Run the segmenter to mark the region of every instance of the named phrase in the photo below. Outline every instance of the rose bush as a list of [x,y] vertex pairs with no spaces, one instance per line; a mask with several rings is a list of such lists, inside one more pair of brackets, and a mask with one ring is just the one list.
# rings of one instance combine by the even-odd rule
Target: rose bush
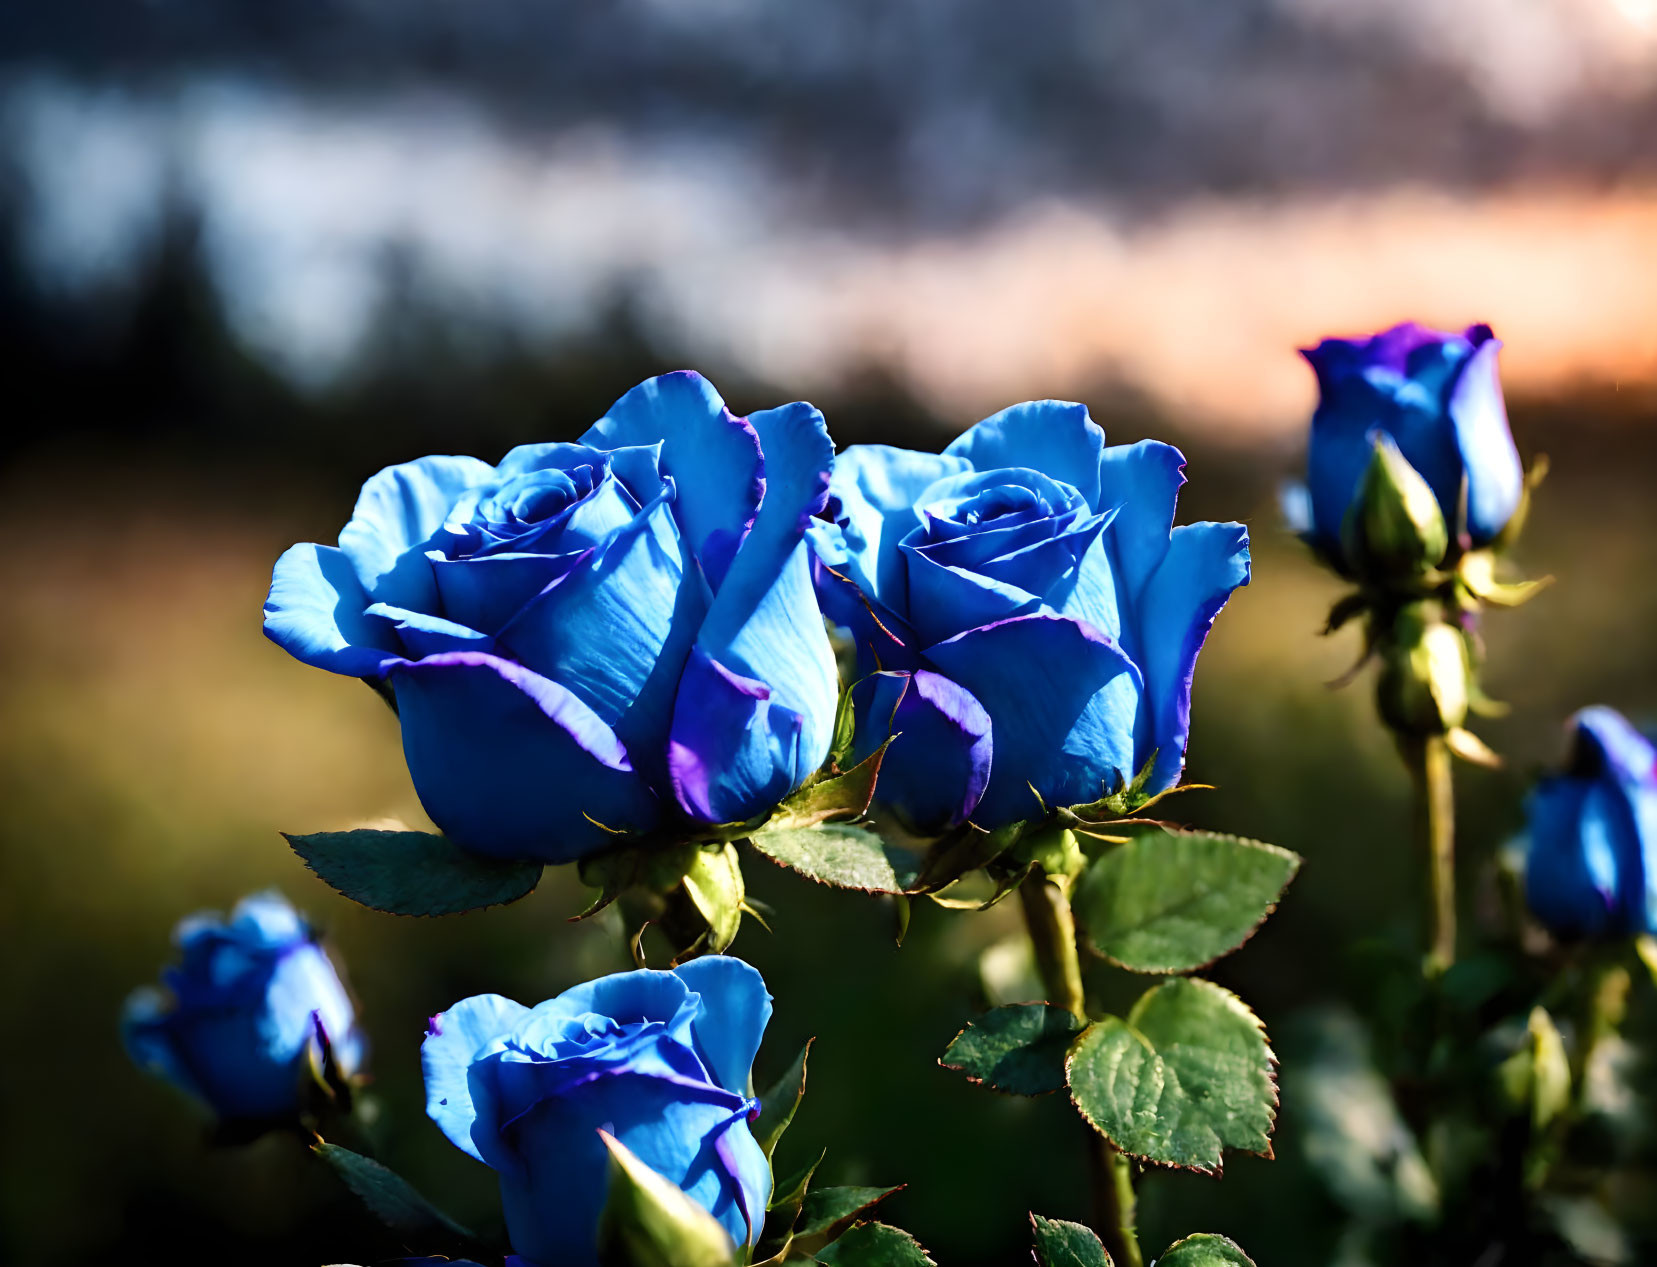
[[1580,711],[1570,722],[1570,751],[1565,769],[1540,781],[1528,801],[1527,902],[1534,914],[1556,934],[1566,937],[1622,937],[1657,931],[1657,749],[1615,710],[1597,706]]
[[266,1122],[293,1117],[302,1106],[302,1089],[313,1064],[320,1066],[326,1045],[339,1072],[348,1076],[358,1070],[364,1053],[352,1005],[332,963],[303,918],[276,892],[244,898],[225,922],[214,912],[182,920],[173,934],[182,956],[178,966],[166,969],[162,978],[174,997],[170,1003],[161,992],[147,986],[128,997],[122,1032],[129,1054],[139,1066],[170,1081],[202,1100],[226,1121]]
[[1312,420],[1306,485],[1290,515],[1319,552],[1344,570],[1341,529],[1373,456],[1376,433],[1386,436],[1431,488],[1454,541],[1463,534],[1467,546],[1488,545],[1507,524],[1521,501],[1523,470],[1508,424],[1496,361],[1501,344],[1487,325],[1474,325],[1458,335],[1405,322],[1368,338],[1329,338],[1302,352],[1316,374],[1321,399]]
[[761,1232],[772,1183],[768,1159],[750,1132],[750,1119],[759,1106],[750,1093],[751,1065],[771,1014],[771,1000],[758,973],[740,960],[710,955],[668,972],[644,970],[617,974],[578,986],[532,1009],[496,995],[470,997],[432,1019],[422,1051],[428,1113],[456,1146],[498,1171],[508,1232],[515,1252],[536,1267],[583,1267],[596,1263],[599,1218],[605,1204],[609,1161],[599,1133],[603,1129],[709,1211],[738,1245],[753,1245]]
[[646,832],[674,812],[707,823],[743,820],[769,808],[818,768],[830,747],[838,689],[835,666],[810,578],[804,526],[823,505],[834,455],[820,413],[802,402],[737,418],[701,376],[681,372],[650,380],[627,394],[575,444],[522,445],[494,466],[469,457],[430,457],[382,471],[367,482],[336,548],[302,543],[278,560],[265,610],[266,635],[307,664],[380,683],[397,701],[407,762],[424,807],[448,836],[477,852],[560,863],[584,855],[619,831]]
[[835,465],[826,517],[812,527],[823,609],[855,638],[861,671],[908,675],[894,716],[890,676],[865,688],[858,747],[866,751],[891,729],[900,732],[882,767],[877,795],[925,831],[968,820],[990,827],[1041,815],[1042,807],[1091,802],[1147,771],[1146,792],[1176,784],[1183,765],[1195,661],[1216,614],[1249,574],[1248,534],[1240,524],[1203,523],[1172,527],[1184,458],[1172,446],[1150,441],[1111,447],[1082,404],[1039,400],[1013,407],[979,423],[938,455],[873,445],[848,448]]

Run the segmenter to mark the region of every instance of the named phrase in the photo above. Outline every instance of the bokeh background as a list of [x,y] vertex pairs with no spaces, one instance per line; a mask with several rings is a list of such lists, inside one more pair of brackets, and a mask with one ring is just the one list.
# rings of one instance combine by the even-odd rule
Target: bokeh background
[[[127,1066],[116,1039],[121,996],[157,972],[177,917],[276,885],[330,931],[372,1034],[383,1155],[464,1220],[495,1220],[491,1175],[449,1147],[422,1115],[417,1050],[425,1016],[483,989],[533,1001],[623,963],[611,928],[565,922],[584,894],[561,872],[516,907],[438,921],[405,921],[357,909],[309,876],[276,834],[392,817],[421,822],[389,713],[369,690],[291,662],[258,631],[270,563],[292,540],[332,540],[362,479],[380,466],[436,450],[494,456],[522,441],[573,437],[640,378],[689,365],[710,374],[740,412],[804,396],[823,406],[838,439],[936,447],[995,407],[1041,395],[1086,399],[1114,441],[1169,438],[1189,456],[1183,515],[1248,521],[1256,576],[1219,620],[1199,671],[1189,777],[1219,786],[1177,802],[1178,816],[1296,848],[1307,864],[1277,917],[1217,973],[1276,1028],[1309,1004],[1350,996],[1356,942],[1412,943],[1419,905],[1403,775],[1372,720],[1367,684],[1329,691],[1357,646],[1315,635],[1337,588],[1278,527],[1274,489],[1298,464],[1314,388],[1295,346],[1404,319],[1496,326],[1519,447],[1553,458],[1519,562],[1558,581],[1538,602],[1489,621],[1490,686],[1514,711],[1480,728],[1509,766],[1462,777],[1463,865],[1469,887],[1519,823],[1522,790],[1574,707],[1599,700],[1657,718],[1657,0],[1160,0],[959,1],[633,0],[397,4],[379,0],[63,0],[9,11],[0,37],[0,732],[0,1261],[33,1264],[371,1262],[396,1250],[290,1140],[210,1152],[185,1102]],[[1026,1210],[1081,1217],[1086,1173],[1069,1108],[982,1094],[932,1062],[986,994],[978,956],[1014,929],[1014,911],[964,915],[923,905],[901,950],[880,905],[798,881],[753,858],[749,885],[778,911],[773,935],[750,925],[736,946],[764,971],[779,1002],[762,1076],[816,1033],[810,1090],[784,1160],[826,1143],[832,1180],[910,1184],[890,1208],[947,1265],[1021,1262]],[[1329,1264],[1334,1214],[1308,1180],[1287,1100],[1277,1162],[1238,1157],[1221,1180],[1157,1173],[1142,1185],[1147,1248],[1199,1227],[1234,1234],[1265,1264]],[[1101,998],[1125,988],[1099,967]]]

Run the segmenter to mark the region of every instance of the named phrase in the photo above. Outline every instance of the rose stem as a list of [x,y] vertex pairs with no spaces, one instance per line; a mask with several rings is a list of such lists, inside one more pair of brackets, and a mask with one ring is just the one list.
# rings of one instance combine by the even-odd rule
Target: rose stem
[[[1037,868],[1019,886],[1019,894],[1036,961],[1049,1002],[1072,1012],[1084,1025],[1088,1024],[1074,921],[1067,897]],[[1136,1205],[1130,1160],[1102,1135],[1087,1125],[1094,1223],[1116,1267],[1143,1267],[1134,1223]]]
[[1454,801],[1450,751],[1443,736],[1405,739],[1402,746],[1414,786],[1417,830],[1429,860],[1431,942],[1425,966],[1429,975],[1440,975],[1454,963],[1456,952],[1456,907],[1454,851]]

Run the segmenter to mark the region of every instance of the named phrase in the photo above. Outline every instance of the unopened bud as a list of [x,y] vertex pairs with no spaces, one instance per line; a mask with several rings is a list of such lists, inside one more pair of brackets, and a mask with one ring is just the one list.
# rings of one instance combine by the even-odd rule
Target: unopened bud
[[1379,707],[1386,724],[1401,734],[1424,736],[1441,735],[1461,727],[1468,712],[1470,670],[1463,633],[1426,611],[1427,604],[1417,603],[1402,608],[1381,647],[1382,669],[1378,684]]

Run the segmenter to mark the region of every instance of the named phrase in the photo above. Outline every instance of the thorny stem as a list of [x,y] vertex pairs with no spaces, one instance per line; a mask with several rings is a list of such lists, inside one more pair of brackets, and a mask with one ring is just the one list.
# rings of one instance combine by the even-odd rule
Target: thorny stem
[[[1071,1011],[1084,1024],[1088,1024],[1073,915],[1064,892],[1037,869],[1021,883],[1019,893],[1029,935],[1048,1002]],[[1130,1159],[1089,1126],[1085,1128],[1089,1137],[1094,1225],[1116,1267],[1144,1267],[1135,1229],[1135,1198]]]

